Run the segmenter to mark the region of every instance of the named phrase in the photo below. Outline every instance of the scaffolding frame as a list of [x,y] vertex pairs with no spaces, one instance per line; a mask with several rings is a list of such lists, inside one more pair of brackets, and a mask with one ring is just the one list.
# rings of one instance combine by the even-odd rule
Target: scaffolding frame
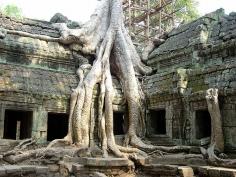
[[123,7],[125,19],[125,24],[128,29],[131,36],[134,41],[134,42],[139,43],[147,42],[154,39],[156,37],[173,28],[174,24],[175,10],[174,12],[173,4],[174,0],[123,0]]

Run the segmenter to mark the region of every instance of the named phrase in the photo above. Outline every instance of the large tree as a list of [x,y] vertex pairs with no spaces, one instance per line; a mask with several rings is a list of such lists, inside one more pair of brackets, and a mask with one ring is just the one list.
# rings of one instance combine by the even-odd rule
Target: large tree
[[[151,69],[143,64],[124,26],[121,0],[103,0],[100,7],[95,11],[89,22],[79,29],[68,29],[66,24],[59,24],[55,25],[61,30],[61,38],[57,39],[46,36],[35,35],[17,31],[7,30],[6,33],[17,34],[49,41],[57,41],[69,45],[72,50],[76,50],[80,49],[83,53],[94,54],[95,56],[92,66],[87,63],[82,64],[77,71],[80,80],[77,87],[73,91],[71,95],[68,134],[64,139],[52,141],[47,148],[31,150],[22,153],[21,150],[33,143],[28,140],[22,142],[12,151],[3,154],[4,160],[12,163],[16,163],[27,159],[31,157],[44,156],[53,152],[60,155],[67,154],[73,155],[79,153],[81,149],[87,149],[94,145],[93,139],[94,119],[93,90],[95,89],[95,85],[99,84],[98,111],[97,118],[98,118],[100,137],[103,157],[108,157],[108,150],[119,157],[124,157],[126,153],[134,153],[132,152],[142,153],[139,149],[155,150],[155,152],[163,151],[172,153],[177,152],[190,152],[191,147],[187,146],[178,146],[168,147],[147,145],[138,137],[137,133],[140,129],[145,129],[144,122],[144,96],[137,76],[152,73]],[[213,129],[212,142],[210,148],[206,150],[202,148],[202,153],[208,157],[210,161],[217,165],[232,167],[236,166],[235,160],[229,160],[218,158],[214,152],[215,147],[222,152],[224,147],[223,140],[221,124],[217,90],[209,89],[206,97],[210,114],[213,122],[212,131]],[[112,74],[117,77],[122,86],[127,107],[128,127],[124,142],[125,147],[116,145],[113,130],[113,106],[112,104],[114,93],[112,85]],[[66,149],[62,148],[56,149],[53,147],[60,142],[66,142],[71,145],[76,146]],[[137,148],[126,147],[130,145]],[[156,42],[164,42],[160,40]]]
[[[75,44],[80,45],[82,53],[95,53],[96,58],[90,69],[87,64],[81,65],[77,72],[80,79],[78,86],[73,91],[71,97],[68,135],[63,139],[69,143],[78,145],[80,147],[89,147],[92,143],[90,141],[92,135],[90,132],[93,128],[90,123],[93,118],[91,113],[93,104],[93,91],[96,84],[99,84],[100,89],[98,105],[98,112],[99,128],[101,136],[102,147],[105,157],[107,154],[107,150],[109,150],[119,157],[123,156],[120,150],[124,150],[125,149],[116,145],[113,130],[113,107],[112,105],[114,92],[113,92],[111,71],[117,77],[121,84],[127,104],[128,110],[128,131],[127,131],[124,144],[127,145],[129,144],[139,148],[154,148],[154,146],[144,144],[137,135],[137,127],[143,126],[144,124],[143,95],[142,90],[136,75],[150,74],[152,70],[143,64],[139,56],[136,51],[128,33],[125,28],[123,19],[122,4],[121,0],[102,0],[100,6],[92,16],[89,22],[84,25],[81,29],[69,29],[64,25],[60,24],[59,27],[62,34],[61,42],[65,44]],[[59,141],[57,140],[51,143],[53,144]]]

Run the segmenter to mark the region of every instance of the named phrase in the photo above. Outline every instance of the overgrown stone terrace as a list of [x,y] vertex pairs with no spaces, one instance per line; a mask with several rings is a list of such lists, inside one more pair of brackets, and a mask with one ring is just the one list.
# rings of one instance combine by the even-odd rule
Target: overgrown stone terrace
[[[236,94],[236,65],[235,61],[236,51],[236,14],[225,15],[221,9],[197,20],[173,30],[168,35],[165,43],[157,47],[150,55],[147,64],[155,70],[154,75],[144,77],[144,86],[147,98],[147,139],[158,145],[194,145],[191,151],[197,151],[194,147],[208,144],[210,135],[209,116],[205,97],[205,93],[208,88],[218,88],[226,148],[226,152],[234,157],[236,146]],[[0,92],[1,110],[0,117],[0,138],[4,138],[0,143],[0,152],[2,153],[14,147],[19,140],[5,140],[6,138],[17,139],[35,137],[39,144],[47,142],[49,132],[48,125],[50,115],[68,115],[70,90],[75,87],[78,81],[75,71],[81,60],[89,60],[90,56],[83,56],[67,47],[56,42],[48,42],[15,34],[4,34],[6,29],[53,37],[59,37],[59,32],[48,22],[27,19],[17,20],[0,15],[1,28],[0,33]],[[41,164],[48,167],[40,167],[36,162],[24,162],[29,164],[35,163],[35,166],[12,166],[3,161],[0,162],[5,165],[0,167],[0,176],[34,175],[39,176],[66,176],[70,175],[87,176],[91,173],[95,176],[102,176],[103,174],[121,176],[135,176],[134,166],[139,172],[136,176],[181,176],[185,177],[200,176],[208,177],[223,176],[236,176],[236,171],[232,169],[206,166],[207,162],[197,154],[193,160],[186,155],[176,155],[152,156],[148,159],[142,159],[135,163],[122,159],[103,159],[97,158],[77,159],[76,163],[68,157],[52,158]],[[22,133],[26,135],[22,138],[17,131],[24,131],[13,127],[16,123],[7,117],[23,112],[31,112],[30,123],[25,127],[31,133]],[[122,93],[119,83],[115,81],[116,95],[113,105],[116,112],[124,112]],[[155,116],[160,117],[160,121],[156,123]],[[66,129],[68,125],[64,125],[61,129]],[[93,92],[96,98],[96,91]],[[6,112],[11,112],[6,116]],[[123,137],[118,135],[118,139]]]

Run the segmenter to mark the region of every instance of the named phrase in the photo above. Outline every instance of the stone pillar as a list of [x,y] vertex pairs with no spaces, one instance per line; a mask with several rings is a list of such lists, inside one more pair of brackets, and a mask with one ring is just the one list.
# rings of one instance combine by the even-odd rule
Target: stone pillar
[[2,139],[4,135],[4,123],[5,111],[4,104],[0,104],[0,139]]
[[16,128],[16,140],[19,140],[20,138],[20,133],[21,125],[21,121],[17,121]]
[[33,119],[32,136],[32,137],[36,139],[38,143],[45,143],[47,140],[47,121],[48,121],[47,119],[48,115],[47,117],[47,112],[43,106],[40,106],[39,108],[34,111]]
[[166,103],[166,109],[165,107],[166,113],[166,135],[171,138],[172,138],[172,123],[173,119],[172,121],[173,117],[173,107],[170,103]]

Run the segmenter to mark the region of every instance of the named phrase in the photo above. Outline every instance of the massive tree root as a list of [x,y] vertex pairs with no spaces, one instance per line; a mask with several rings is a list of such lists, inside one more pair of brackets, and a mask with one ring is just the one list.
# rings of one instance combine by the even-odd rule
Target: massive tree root
[[[91,138],[90,128],[91,116],[93,91],[96,84],[99,84],[100,90],[98,101],[98,110],[99,136],[101,141],[101,145],[105,158],[108,154],[108,150],[119,157],[124,157],[123,152],[138,152],[138,150],[134,148],[122,147],[116,145],[113,130],[113,109],[112,105],[113,99],[113,92],[111,70],[112,69],[113,74],[118,78],[122,86],[128,107],[128,120],[129,126],[125,141],[125,146],[131,145],[138,148],[149,149],[155,149],[154,146],[144,144],[137,135],[137,127],[142,127],[142,131],[144,131],[144,113],[142,105],[143,97],[136,75],[148,74],[151,73],[151,69],[143,64],[140,59],[124,26],[121,1],[119,0],[104,0],[101,5],[92,16],[91,20],[80,29],[72,30],[67,28],[63,25],[59,24],[57,25],[61,31],[62,35],[61,42],[67,44],[71,44],[71,48],[75,47],[75,45],[82,45],[80,49],[83,53],[96,53],[96,58],[90,70],[83,65],[78,70],[80,81],[77,88],[73,90],[71,97],[69,124],[69,128],[68,135],[63,139],[71,144],[75,144],[80,147],[87,147],[91,146],[90,140]],[[56,142],[64,140],[55,140],[48,146],[52,147]]]
[[[213,88],[206,90],[206,99],[208,107],[208,110],[210,114],[211,118],[211,142],[208,148],[208,149],[201,148],[201,151],[204,156],[208,159],[209,163],[213,165],[227,167],[232,168],[236,168],[236,160],[228,159],[223,159],[222,156],[224,156],[223,151],[224,153],[224,139],[222,125],[222,120],[219,106],[218,97],[218,89],[214,88]],[[215,154],[217,154],[221,157],[219,157]]]

